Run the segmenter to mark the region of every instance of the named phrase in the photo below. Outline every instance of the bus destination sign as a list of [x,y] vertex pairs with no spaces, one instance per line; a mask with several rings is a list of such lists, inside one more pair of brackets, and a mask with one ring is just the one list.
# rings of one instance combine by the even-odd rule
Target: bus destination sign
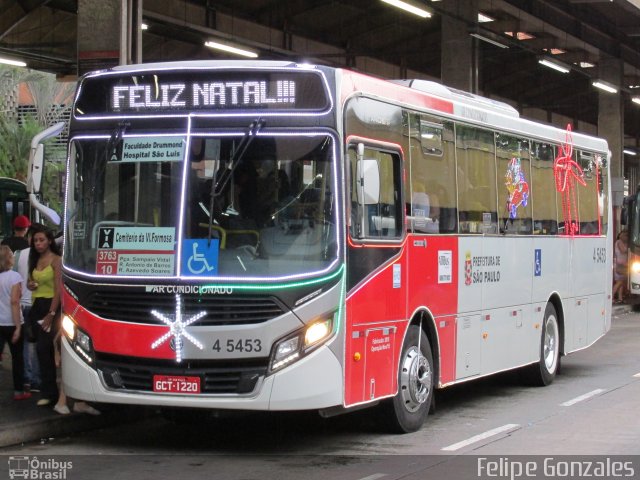
[[87,77],[81,86],[75,109],[76,117],[108,113],[117,114],[181,113],[196,111],[223,112],[236,112],[240,110],[255,110],[326,111],[330,105],[326,84],[318,72],[280,71],[202,71],[198,70],[155,74]]
[[[209,107],[234,107],[238,106],[249,108],[278,103],[282,103],[294,107],[296,102],[296,82],[287,80],[277,80],[274,88],[269,89],[266,81],[191,83],[193,84],[178,83],[153,85],[115,85],[112,90],[113,111],[120,111],[124,109],[190,108]],[[276,90],[272,94],[269,90]]]

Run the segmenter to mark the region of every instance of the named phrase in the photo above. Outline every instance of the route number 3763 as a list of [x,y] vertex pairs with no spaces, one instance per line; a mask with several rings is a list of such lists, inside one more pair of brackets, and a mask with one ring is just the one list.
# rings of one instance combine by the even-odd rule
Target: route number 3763
[[593,251],[593,259],[594,263],[605,263],[606,261],[606,248],[600,247],[595,247]]

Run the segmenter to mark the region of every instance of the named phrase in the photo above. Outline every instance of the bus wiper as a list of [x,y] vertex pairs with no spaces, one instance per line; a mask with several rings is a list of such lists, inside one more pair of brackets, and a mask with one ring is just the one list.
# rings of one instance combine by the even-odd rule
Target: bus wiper
[[117,150],[118,146],[122,140],[124,134],[126,130],[131,124],[127,122],[121,122],[117,126],[112,133],[110,138],[107,143],[106,155],[108,156],[107,161],[118,161]]
[[250,123],[247,131],[241,140],[237,148],[232,155],[229,166],[222,173],[217,179],[217,172],[212,185],[210,199],[208,230],[208,245],[210,245],[212,234],[214,217],[213,219],[214,212],[215,200],[223,193],[237,166],[241,163],[242,159],[248,148],[256,137],[258,132],[263,128],[265,122],[261,117]]
[[300,200],[301,196],[310,188],[314,186],[316,180],[321,179],[323,176],[321,172],[312,179],[310,183],[306,184],[302,190],[294,197],[287,203],[276,211],[271,215],[271,219],[274,221],[278,214],[285,210],[291,205],[295,202]]

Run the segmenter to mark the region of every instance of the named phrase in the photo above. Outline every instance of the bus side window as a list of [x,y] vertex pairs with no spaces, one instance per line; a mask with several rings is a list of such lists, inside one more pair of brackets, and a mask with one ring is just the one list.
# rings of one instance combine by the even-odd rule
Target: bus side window
[[536,201],[532,201],[533,235],[558,235],[558,215],[562,215],[562,207],[561,200],[557,199],[557,194],[553,167],[555,156],[555,147],[549,144],[537,142],[531,142],[531,188],[535,195]]
[[598,187],[599,167],[594,154],[590,152],[582,151],[578,151],[578,161],[583,173],[582,177],[586,185],[582,185],[576,181],[576,187],[578,191],[578,216],[580,224],[578,232],[582,235],[600,235],[599,225],[600,221],[599,191]]
[[458,200],[460,212],[460,233],[483,234],[498,234],[495,150],[494,133],[474,127],[460,125],[456,125],[457,182],[458,186]]
[[[355,148],[350,148],[349,152],[351,179],[351,219],[350,232],[352,237],[358,239],[397,239],[402,237],[403,215],[401,188],[401,167],[399,154],[380,151],[370,148],[365,148],[363,158],[359,160]],[[378,184],[377,193],[377,198],[372,198],[370,188],[359,183],[364,183],[363,176],[371,178],[375,170]],[[372,165],[376,166],[370,169]]]
[[530,145],[528,140],[509,135],[496,134],[496,145],[498,176],[498,191],[499,225],[501,234],[518,235],[530,235],[532,228],[531,206],[532,202],[531,198]]

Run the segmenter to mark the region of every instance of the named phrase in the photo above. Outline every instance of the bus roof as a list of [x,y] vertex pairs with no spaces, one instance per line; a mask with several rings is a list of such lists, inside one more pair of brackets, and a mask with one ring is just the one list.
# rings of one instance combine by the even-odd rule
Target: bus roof
[[[372,96],[408,107],[440,114],[462,121],[536,139],[558,143],[568,142],[567,130],[539,122],[521,118],[517,110],[506,103],[442,85],[436,82],[417,79],[401,80],[387,80],[348,70],[284,61],[250,60],[195,60],[193,61],[163,62],[120,66],[98,72],[90,73],[86,76],[135,72],[190,69],[254,68],[259,69],[276,68],[315,68],[335,71],[337,76],[349,81],[343,82],[341,96],[343,100],[352,94],[358,93]],[[608,149],[606,140],[572,131],[572,143],[576,146],[598,152],[606,153]]]
[[[360,94],[434,114],[440,114],[456,120],[477,125],[482,127],[499,129],[504,132],[523,136],[529,138],[561,144],[568,143],[569,130],[520,117],[516,109],[505,103],[445,86],[436,82],[421,80],[411,80],[389,81],[347,70],[341,69],[342,77],[342,101],[354,94]],[[571,132],[571,145],[607,155],[608,149],[606,140],[577,132]]]
[[163,62],[139,64],[116,66],[109,69],[109,71],[125,73],[132,71],[161,70],[195,69],[218,68],[280,68],[301,66],[305,65],[289,61],[246,60],[236,60],[232,61],[226,60],[194,60],[190,61]]

